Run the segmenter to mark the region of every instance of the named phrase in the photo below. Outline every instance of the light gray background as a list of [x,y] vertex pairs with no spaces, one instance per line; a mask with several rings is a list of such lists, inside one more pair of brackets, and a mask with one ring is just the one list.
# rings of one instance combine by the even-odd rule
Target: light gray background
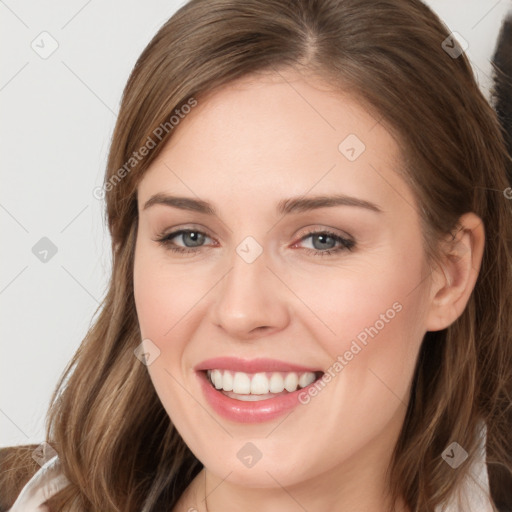
[[[44,439],[44,419],[52,391],[62,371],[83,339],[105,292],[111,267],[110,244],[103,218],[103,203],[93,197],[92,190],[102,184],[108,149],[123,88],[136,59],[159,28],[183,3],[174,1],[89,0],[25,2],[12,0],[0,1],[2,64],[0,68],[0,89],[2,154],[0,200],[0,224],[2,232],[0,271],[1,356],[0,361],[0,446],[39,443]],[[511,0],[428,0],[428,4],[438,13],[452,31],[459,33],[469,44],[467,51],[483,91],[488,96],[491,68],[489,63],[503,17],[512,6]],[[48,237],[57,248],[57,253],[43,263],[31,250],[42,237]],[[50,36],[39,36],[46,30],[58,44],[56,51],[45,60],[30,45],[49,50]]]

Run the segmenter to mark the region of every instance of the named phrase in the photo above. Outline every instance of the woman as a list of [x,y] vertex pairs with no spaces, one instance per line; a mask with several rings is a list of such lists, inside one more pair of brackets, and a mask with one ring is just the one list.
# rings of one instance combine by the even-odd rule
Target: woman
[[211,0],[186,3],[162,28],[140,56],[126,87],[111,147],[104,187],[113,253],[113,275],[103,308],[56,390],[48,417],[46,442],[59,454],[45,466],[66,477],[50,493],[49,510],[196,511],[262,510],[467,511],[507,510],[511,505],[512,215],[506,171],[510,161],[497,117],[478,88],[465,55],[439,19],[421,2],[408,0],[244,1]]

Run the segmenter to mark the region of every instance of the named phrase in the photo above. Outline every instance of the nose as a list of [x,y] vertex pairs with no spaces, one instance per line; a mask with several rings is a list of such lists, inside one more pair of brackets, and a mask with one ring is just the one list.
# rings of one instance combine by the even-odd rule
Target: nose
[[235,252],[231,262],[230,269],[215,289],[216,293],[210,311],[210,319],[215,325],[224,330],[226,334],[237,339],[249,339],[279,331],[287,326],[290,320],[289,297],[282,283],[268,267],[268,259],[264,250],[257,259],[249,263]]

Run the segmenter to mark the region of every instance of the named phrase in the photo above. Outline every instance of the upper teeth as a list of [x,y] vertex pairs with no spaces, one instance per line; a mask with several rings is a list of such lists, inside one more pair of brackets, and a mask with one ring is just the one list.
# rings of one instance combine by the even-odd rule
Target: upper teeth
[[226,370],[213,369],[207,371],[207,375],[217,390],[231,391],[237,394],[257,394],[280,393],[285,390],[289,392],[296,391],[298,386],[302,388],[307,386],[316,380],[315,373],[311,372],[298,373],[294,372],[290,372],[286,373],[280,372],[248,374],[243,372],[233,372]]

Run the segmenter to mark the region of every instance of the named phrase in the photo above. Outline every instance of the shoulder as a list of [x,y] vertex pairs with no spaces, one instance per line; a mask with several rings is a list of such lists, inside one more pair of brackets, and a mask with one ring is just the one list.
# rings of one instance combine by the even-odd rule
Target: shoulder
[[40,506],[54,494],[67,485],[69,482],[61,472],[58,456],[53,457],[41,466],[34,455],[40,445],[23,445],[4,448],[0,448],[0,512],[12,512],[38,510]]
[[38,445],[34,444],[27,445],[13,446],[0,448],[0,512],[7,511],[13,504],[24,486],[30,479],[41,467],[32,456],[32,454]]
[[495,508],[490,490],[489,480],[486,459],[487,425],[481,420],[477,427],[477,433],[479,441],[472,464],[467,468],[465,476],[459,488],[455,489],[453,493],[446,502],[437,507],[435,512],[495,512]]

